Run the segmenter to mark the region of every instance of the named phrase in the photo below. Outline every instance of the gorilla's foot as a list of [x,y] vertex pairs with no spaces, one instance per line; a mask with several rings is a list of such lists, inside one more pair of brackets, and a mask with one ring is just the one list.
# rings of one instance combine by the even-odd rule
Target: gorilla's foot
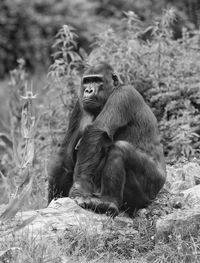
[[88,198],[78,196],[73,198],[78,205],[85,209],[90,209],[95,212],[98,213],[104,213],[107,215],[114,217],[118,215],[119,214],[119,210],[117,206],[114,202],[106,200],[100,197],[101,198],[93,197],[86,197]]

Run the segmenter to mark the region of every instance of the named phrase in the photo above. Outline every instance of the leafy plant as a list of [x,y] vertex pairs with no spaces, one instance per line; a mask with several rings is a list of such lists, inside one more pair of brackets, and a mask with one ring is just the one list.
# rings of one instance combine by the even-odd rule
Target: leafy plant
[[19,175],[24,177],[22,182],[17,188],[14,198],[10,202],[6,209],[0,217],[1,220],[5,220],[10,219],[20,210],[23,205],[25,200],[30,196],[32,189],[32,185],[34,174],[30,174],[30,169],[33,164],[34,157],[35,151],[35,138],[34,140],[35,134],[35,116],[33,115],[32,100],[37,97],[33,95],[32,90],[28,91],[26,85],[26,95],[21,97],[25,100],[21,114],[22,115],[21,120],[21,127],[22,137],[24,140],[24,147],[22,152],[18,152],[17,141],[13,132],[13,148],[15,165],[19,168]]
[[[121,79],[124,83],[133,85],[144,97],[147,102],[153,110],[159,122],[166,155],[171,159],[178,159],[183,157],[190,158],[199,154],[199,132],[198,127],[200,103],[200,92],[198,87],[199,83],[200,60],[199,43],[200,39],[199,32],[195,33],[192,39],[185,31],[183,39],[174,41],[171,37],[171,24],[176,17],[174,9],[168,9],[166,13],[151,26],[147,29],[143,30],[141,20],[132,12],[125,13],[126,17],[116,32],[111,29],[98,36],[95,44],[95,48],[89,57],[88,62],[94,64],[98,61],[105,60],[111,64],[119,74]],[[144,40],[144,35],[148,33],[148,38]],[[195,124],[194,118],[197,122]]]
[[57,49],[53,55],[54,61],[52,65],[50,66],[48,76],[51,80],[53,84],[50,91],[49,96],[53,96],[50,93],[54,94],[57,93],[58,99],[62,102],[60,103],[61,107],[59,111],[61,114],[64,114],[62,109],[64,106],[64,113],[68,116],[74,104],[75,98],[76,98],[80,79],[77,70],[77,66],[82,63],[82,58],[77,52],[77,35],[74,28],[67,25],[63,25],[56,36],[56,40],[53,46],[56,50]]

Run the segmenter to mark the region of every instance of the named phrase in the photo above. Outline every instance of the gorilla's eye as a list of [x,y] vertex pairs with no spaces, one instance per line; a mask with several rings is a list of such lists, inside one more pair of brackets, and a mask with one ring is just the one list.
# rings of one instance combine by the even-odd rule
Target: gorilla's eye
[[98,86],[99,92],[101,89],[102,91],[104,86],[103,83],[100,83]]

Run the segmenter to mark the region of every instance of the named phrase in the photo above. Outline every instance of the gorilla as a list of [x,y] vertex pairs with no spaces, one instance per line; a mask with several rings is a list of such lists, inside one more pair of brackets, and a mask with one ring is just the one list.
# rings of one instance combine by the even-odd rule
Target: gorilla
[[157,122],[153,113],[140,94],[133,86],[127,85],[120,85],[118,78],[109,64],[102,62],[96,65],[88,67],[83,74],[81,84],[79,97],[72,112],[69,122],[68,129],[56,157],[50,163],[48,186],[48,203],[54,198],[63,197],[69,197],[75,200],[77,204],[84,208],[91,209],[99,213],[106,213],[115,216],[121,211],[127,210],[131,213],[148,205],[156,196],[164,184],[166,179],[166,170],[162,144],[161,145]]

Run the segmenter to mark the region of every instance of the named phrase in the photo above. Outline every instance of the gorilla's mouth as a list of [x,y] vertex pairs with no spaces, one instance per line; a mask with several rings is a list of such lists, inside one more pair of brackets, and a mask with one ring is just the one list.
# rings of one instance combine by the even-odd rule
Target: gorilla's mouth
[[102,106],[99,101],[95,99],[95,100],[93,99],[87,98],[82,100],[84,110],[94,115],[98,115],[102,108]]
[[96,107],[98,108],[99,107],[99,103],[98,103],[97,99],[84,98],[82,101],[83,103],[84,108],[86,105],[86,107],[90,107],[95,108],[93,107],[97,108]]

